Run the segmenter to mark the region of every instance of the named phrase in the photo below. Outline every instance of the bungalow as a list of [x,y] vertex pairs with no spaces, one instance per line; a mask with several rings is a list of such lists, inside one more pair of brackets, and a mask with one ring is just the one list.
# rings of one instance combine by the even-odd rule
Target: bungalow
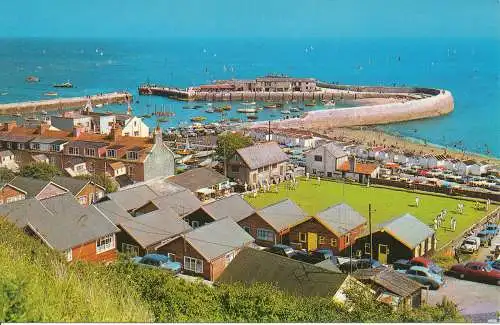
[[470,168],[469,171],[470,174],[476,176],[480,176],[485,175],[488,171],[488,169],[490,166],[491,165],[486,162],[481,162],[473,164]]
[[272,142],[258,144],[244,148],[238,149],[234,155],[230,159],[227,168],[227,176],[235,180],[241,184],[247,184],[252,188],[256,188],[266,183],[270,184],[273,182],[278,183],[282,181],[285,176],[288,157],[281,149],[277,143]]
[[473,160],[467,160],[465,161],[460,161],[457,165],[457,170],[458,174],[462,176],[466,176],[469,175],[471,170],[472,166],[476,164],[477,163]]
[[421,306],[423,302],[423,296],[422,292],[424,287],[419,283],[409,278],[405,275],[384,266],[371,269],[360,269],[355,271],[352,276],[362,283],[371,288],[375,293],[377,297],[377,300],[394,308],[417,308]]
[[290,240],[288,236],[291,227],[305,219],[307,215],[302,209],[289,199],[285,199],[281,201],[259,210],[248,217],[239,221],[238,224],[253,237],[255,238],[258,245],[267,246],[271,246],[278,243],[289,244]]
[[306,161],[306,172],[323,177],[333,177],[334,174],[340,174],[339,168],[343,163],[347,161],[348,157],[347,153],[343,149],[332,142],[330,142],[307,152],[305,155]]
[[226,269],[219,278],[216,283],[221,284],[226,284],[241,283],[245,285],[250,286],[255,283],[272,283],[281,290],[295,296],[312,297],[332,297],[339,301],[345,301],[344,289],[353,284],[360,285],[360,283],[347,274],[334,272],[306,263],[275,254],[250,248],[244,248]]
[[170,177],[168,181],[188,189],[196,194],[200,200],[206,200],[211,198],[215,198],[229,194],[231,191],[231,186],[228,178],[221,174],[211,168],[203,168],[198,168],[192,169],[178,175]]
[[38,238],[50,247],[64,253],[68,261],[77,260],[109,262],[114,261],[117,257],[115,234],[120,231],[109,219],[97,210],[94,206],[84,207],[77,203],[71,193],[66,194],[43,199],[32,198],[7,204],[0,205],[0,214],[24,230],[30,235]]
[[349,159],[342,164],[339,169],[342,173],[343,177],[354,179],[356,181],[363,184],[368,183],[370,178],[378,178],[380,168],[377,164],[373,163],[361,163],[357,162],[355,157],[351,156],[350,155]]
[[335,254],[339,254],[352,245],[360,235],[364,232],[367,221],[364,217],[347,204],[342,203],[330,207],[314,216],[305,219],[291,227],[289,235],[290,242],[294,243],[294,246],[305,248],[310,251],[319,248],[331,248]]
[[174,260],[181,262],[185,272],[201,276],[208,280],[213,281],[219,278],[224,270],[238,254],[242,248],[252,244],[254,239],[247,233],[232,219],[228,217],[205,225],[180,235],[175,239],[157,246],[158,252],[172,256]]
[[[222,218],[230,217],[239,224],[247,218],[249,218],[257,212],[238,194],[234,194],[229,196],[209,203],[202,206],[202,209],[215,220],[224,219]],[[245,230],[250,233],[250,229],[247,227]]]
[[62,186],[50,181],[26,177],[18,176],[9,182],[9,184],[25,192],[26,199],[35,198],[39,200],[50,198],[54,196],[63,195],[69,191]]
[[[399,259],[408,259],[429,254],[436,251],[437,241],[435,233],[431,228],[413,216],[408,213],[392,219],[384,223],[378,225],[376,229],[372,232],[373,252],[373,258],[378,260],[380,263],[385,264],[391,263]],[[366,233],[357,240],[353,249],[359,255],[370,256],[370,235]]]
[[26,198],[26,194],[28,194],[23,190],[18,188],[12,185],[7,183],[8,184],[2,184],[0,187],[0,204],[11,203],[17,201],[23,200]]
[[60,176],[55,176],[51,181],[56,184],[61,186],[66,189],[73,194],[80,204],[85,206],[93,203],[99,200],[104,197],[105,191],[104,187],[93,182],[93,181]]

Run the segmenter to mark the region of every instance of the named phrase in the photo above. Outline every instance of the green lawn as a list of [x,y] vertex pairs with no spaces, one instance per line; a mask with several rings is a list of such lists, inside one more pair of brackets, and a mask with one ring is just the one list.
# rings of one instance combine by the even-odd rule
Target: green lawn
[[[337,203],[345,202],[351,206],[367,218],[368,214],[368,204],[372,203],[372,221],[374,225],[405,213],[410,213],[432,227],[434,217],[445,207],[448,211],[446,220],[437,231],[438,247],[440,247],[461,233],[476,221],[480,219],[487,212],[474,209],[474,202],[459,199],[451,197],[444,197],[389,189],[377,187],[370,187],[354,184],[345,184],[331,181],[321,180],[319,186],[316,180],[299,179],[297,190],[287,190],[283,182],[279,187],[278,193],[258,193],[256,198],[246,197],[247,201],[256,208],[261,208],[286,198],[290,199],[296,203],[309,214],[313,215]],[[450,216],[456,216],[457,222],[457,227],[455,232],[447,229],[450,225]],[[464,214],[457,214],[455,211],[459,202],[464,203]],[[416,196],[420,197],[420,206],[415,208],[415,200]],[[490,211],[494,209],[492,204]]]

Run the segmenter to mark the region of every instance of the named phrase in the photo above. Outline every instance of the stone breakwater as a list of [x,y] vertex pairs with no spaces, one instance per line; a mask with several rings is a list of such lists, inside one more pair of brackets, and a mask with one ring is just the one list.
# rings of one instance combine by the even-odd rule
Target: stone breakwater
[[62,109],[66,109],[83,108],[87,103],[90,97],[91,102],[93,105],[100,104],[124,103],[133,99],[132,94],[125,92],[116,92],[112,93],[109,93],[87,97],[81,97],[61,98],[35,101],[0,104],[0,114],[31,112],[42,111],[42,110],[51,111]]
[[[418,99],[414,99],[393,103],[370,105],[349,108],[318,110],[305,113],[301,118],[292,118],[283,120],[273,121],[273,126],[277,127],[315,129],[315,130],[341,127],[383,124],[413,120],[436,117],[448,114],[452,112],[454,108],[454,102],[452,94],[448,91],[437,91],[438,95],[431,95]],[[266,124],[266,122],[254,122],[253,126],[261,126]]]

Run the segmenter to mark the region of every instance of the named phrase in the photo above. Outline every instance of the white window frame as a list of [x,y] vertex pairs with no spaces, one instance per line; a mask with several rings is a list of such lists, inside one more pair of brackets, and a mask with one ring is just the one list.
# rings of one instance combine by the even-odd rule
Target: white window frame
[[225,266],[229,265],[232,260],[233,260],[235,256],[235,252],[233,251],[230,252],[225,255]]
[[112,158],[116,158],[116,150],[114,149],[108,149],[107,152],[107,157]]
[[275,233],[271,230],[263,228],[257,228],[256,235],[256,239],[259,240],[271,242],[274,242],[275,240]]
[[110,234],[100,238],[96,241],[96,254],[99,254],[104,252],[109,251],[115,248],[115,234]]
[[96,156],[96,149],[94,148],[85,148],[84,150],[85,156],[89,156],[94,157]]
[[191,223],[192,228],[195,228],[200,227],[200,222],[197,220],[192,220]]
[[137,151],[128,151],[127,154],[127,159],[130,160],[138,160],[138,157],[139,155]]
[[365,254],[370,254],[370,243],[365,243],[364,247],[365,249]]
[[203,273],[203,260],[187,256],[184,256],[184,269],[190,271],[197,273]]
[[67,261],[70,262],[71,262],[73,258],[72,253],[72,248],[70,248],[68,249],[63,252],[65,256]]
[[77,147],[69,147],[68,150],[68,154],[71,155],[79,155],[79,148]]

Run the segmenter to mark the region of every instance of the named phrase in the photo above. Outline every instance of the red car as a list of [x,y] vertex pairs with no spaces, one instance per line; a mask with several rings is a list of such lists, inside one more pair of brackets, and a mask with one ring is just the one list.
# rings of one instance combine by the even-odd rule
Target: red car
[[482,262],[469,262],[464,265],[460,264],[455,265],[450,269],[450,273],[456,276],[461,279],[469,279],[469,280],[492,283],[500,286],[500,271],[494,269],[486,263]]
[[437,265],[431,260],[423,257],[416,257],[412,259],[411,259],[409,264],[412,266],[421,266],[427,268],[431,271],[437,274],[443,275],[444,273],[443,269],[441,268]]

